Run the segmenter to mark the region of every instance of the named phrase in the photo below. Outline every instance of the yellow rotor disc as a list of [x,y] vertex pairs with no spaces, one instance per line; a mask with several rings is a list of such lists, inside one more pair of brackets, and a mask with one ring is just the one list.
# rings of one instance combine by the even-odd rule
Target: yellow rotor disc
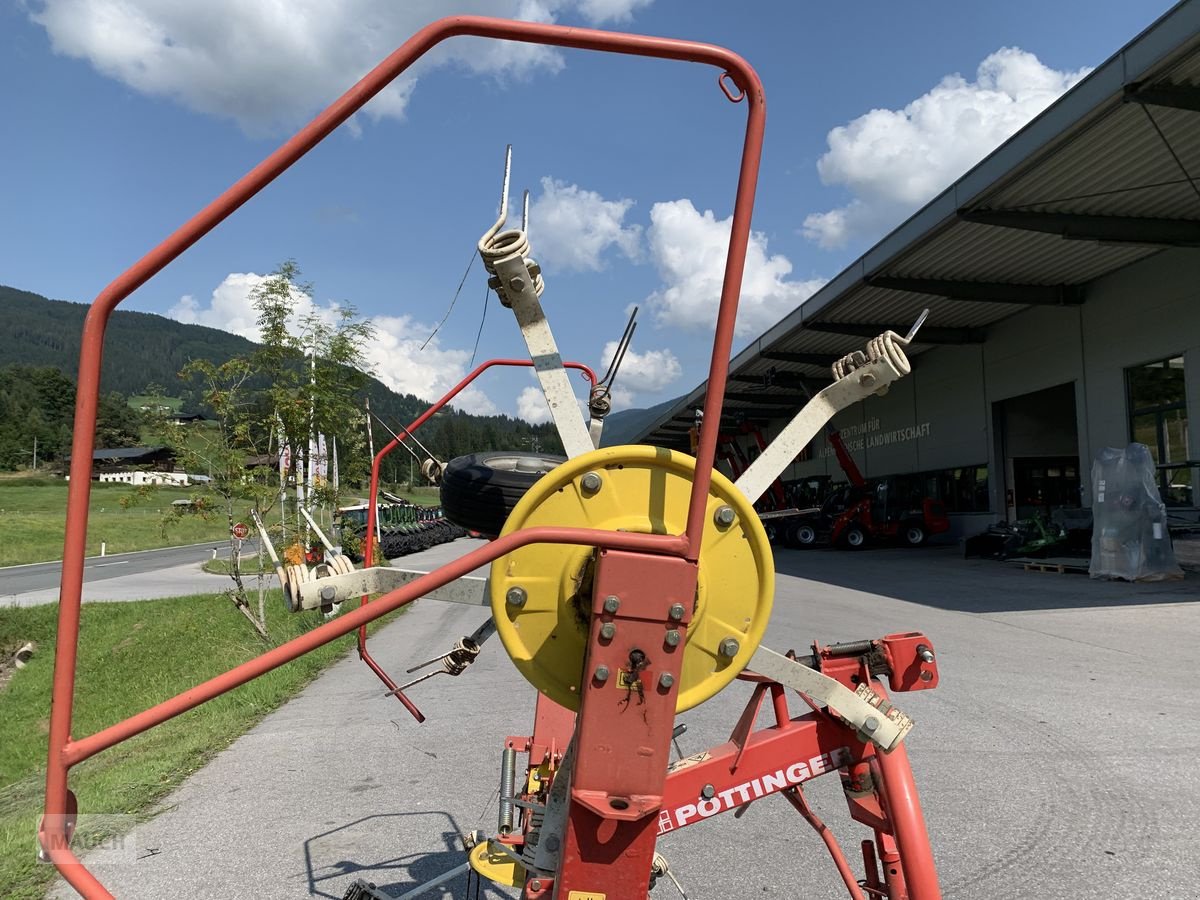
[[[744,668],[763,637],[772,606],[774,582],[773,558],[765,531],[750,502],[724,475],[714,470],[708,495],[698,570],[696,608],[688,628],[679,684],[677,712],[692,708],[719,692]],[[564,707],[577,710],[588,635],[593,548],[561,544],[537,544],[524,547],[494,561],[491,570],[491,605],[500,638],[521,674],[543,693]],[[511,512],[501,534],[539,525],[661,534],[680,534],[684,530],[696,459],[675,451],[639,445],[602,448],[567,461],[538,480]],[[733,508],[734,521],[727,525],[717,523],[716,512],[723,507]],[[721,654],[721,645],[732,637],[740,648],[732,658]],[[518,587],[523,603],[509,603],[509,590]]]

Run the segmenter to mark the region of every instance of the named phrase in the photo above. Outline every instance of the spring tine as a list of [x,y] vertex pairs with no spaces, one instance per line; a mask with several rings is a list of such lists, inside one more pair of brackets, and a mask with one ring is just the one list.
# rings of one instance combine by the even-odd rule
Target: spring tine
[[488,229],[480,239],[478,245],[481,251],[486,247],[488,243],[501,229],[507,220],[508,212],[508,203],[511,165],[512,145],[508,144],[505,150],[505,163],[499,216],[492,227]]
[[611,387],[611,382],[615,379],[616,373],[631,342],[633,334],[636,329],[636,319],[638,312],[638,307],[634,306],[617,347],[613,359],[603,377],[597,383]]
[[[418,461],[422,461],[420,456],[407,446],[404,441],[381,417],[374,413],[372,413],[376,420],[391,434],[393,438],[408,450]],[[400,425],[401,430],[431,459],[433,455],[415,436],[406,426]]]
[[678,891],[682,898],[682,900],[688,900],[688,897],[683,888],[673,873],[668,869],[666,873],[665,873],[669,879]]
[[632,336],[636,330],[637,324],[632,321],[628,331],[628,339],[618,347],[618,355],[615,356],[611,374],[607,386],[611,388],[615,380],[617,373],[625,355],[631,344]]
[[430,665],[442,662],[446,654],[442,654],[434,658],[416,665],[410,668],[406,669],[406,674],[411,674]]
[[930,308],[925,308],[907,333],[905,341],[907,343],[912,341],[926,320],[930,312]]
[[527,188],[523,194],[523,199],[522,222],[521,230],[528,235],[529,201],[530,192]]
[[384,692],[381,696],[386,697],[401,693],[416,685],[437,675],[443,673],[443,669],[439,669],[421,676],[406,683],[390,691]]

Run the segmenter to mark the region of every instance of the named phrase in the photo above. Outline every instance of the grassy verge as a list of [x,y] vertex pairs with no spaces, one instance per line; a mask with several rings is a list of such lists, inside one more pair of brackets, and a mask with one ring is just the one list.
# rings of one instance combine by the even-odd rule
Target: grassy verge
[[[189,498],[196,488],[160,487],[147,499],[126,508],[121,507],[122,498],[130,496],[134,490],[130,485],[93,482],[89,506],[87,556],[98,556],[103,541],[109,554],[212,541],[220,544],[228,539],[227,523],[219,516],[207,521],[197,515],[184,515],[172,520],[168,531],[164,534],[161,526],[164,513],[171,510],[172,501]],[[62,479],[43,477],[0,477],[0,567],[61,559],[68,483]],[[418,505],[436,505],[440,502],[438,487],[419,486],[409,489],[392,491]],[[342,501],[346,505],[364,502],[362,498],[349,495]]]
[[[147,601],[86,604],[83,609],[73,734],[85,736],[176,694],[262,652],[266,647],[228,600],[207,595]],[[83,813],[145,816],[153,804],[270,711],[279,706],[353,645],[350,634],[73,768],[70,781]],[[0,893],[10,900],[32,900],[43,895],[56,870],[35,860],[34,834],[42,800],[57,607],[0,609],[0,655],[5,659],[28,640],[38,647],[28,667],[14,672],[0,689]],[[290,616],[282,612],[282,598],[274,592],[268,616],[274,643],[282,643],[322,623],[319,614]]]
[[[264,568],[259,569],[257,557],[244,557],[241,562],[240,570],[243,577],[254,577],[261,573],[270,574],[275,573],[269,560],[264,558]],[[229,559],[207,559],[202,565],[203,571],[213,574],[229,576],[231,569]]]
[[[107,554],[209,541],[225,541],[228,526],[219,520],[206,521],[198,516],[186,515],[173,522],[165,535],[160,525],[165,511],[170,511],[172,500],[189,498],[192,489],[163,487],[138,505],[122,508],[120,501],[134,490],[129,485],[93,483],[90,499],[87,555],[99,555],[102,540],[106,545]],[[0,479],[0,566],[61,559],[68,482],[59,478]]]

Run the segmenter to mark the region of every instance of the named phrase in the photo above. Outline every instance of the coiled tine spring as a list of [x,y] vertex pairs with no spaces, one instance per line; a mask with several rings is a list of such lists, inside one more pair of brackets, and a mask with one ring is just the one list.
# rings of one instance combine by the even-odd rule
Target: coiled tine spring
[[843,378],[862,366],[885,359],[902,376],[911,373],[911,364],[903,349],[912,342],[929,315],[929,309],[925,308],[906,335],[902,336],[891,330],[886,331],[867,342],[866,351],[854,351],[837,360],[832,367],[832,373],[835,381]]
[[506,306],[510,304],[507,298],[505,286],[500,283],[496,273],[496,265],[499,261],[519,256],[525,261],[537,296],[541,296],[544,290],[544,284],[539,265],[529,257],[531,250],[527,232],[528,224],[528,191],[524,194],[521,229],[501,230],[508,218],[512,146],[508,145],[506,149],[500,212],[495,222],[481,237],[477,245],[478,252],[491,279],[489,283],[497,292]]
[[392,691],[387,692],[386,696],[409,688],[421,682],[440,674],[455,676],[462,674],[475,660],[480,655],[481,645],[470,637],[464,637],[458,641],[448,653],[421,663],[406,670],[410,674],[428,666],[440,664],[439,668],[418,677]]

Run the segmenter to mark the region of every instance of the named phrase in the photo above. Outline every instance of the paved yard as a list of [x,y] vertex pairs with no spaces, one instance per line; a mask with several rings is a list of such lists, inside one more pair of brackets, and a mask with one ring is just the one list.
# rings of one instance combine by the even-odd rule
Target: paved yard
[[[1082,576],[1028,573],[994,562],[961,560],[954,548],[917,550],[778,552],[778,595],[767,645],[779,649],[921,628],[939,651],[941,688],[896,699],[918,722],[908,741],[947,898],[976,900],[1193,898],[1199,896],[1200,777],[1193,763],[1200,732],[1200,703],[1190,685],[1200,643],[1200,578],[1148,586],[1093,582]],[[498,643],[489,644],[475,668],[459,679],[436,678],[413,691],[430,721],[418,726],[355,657],[346,659],[191,778],[135,836],[141,860],[103,870],[102,877],[118,897],[339,897],[353,877],[364,876],[395,893],[461,862],[455,835],[476,827],[493,829],[501,739],[530,729],[533,691],[516,673]],[[758,802],[740,822],[726,815],[671,834],[659,843],[693,900],[760,897],[822,899],[846,896],[814,835],[784,801]],[[423,602],[372,640],[375,653],[394,674],[473,630],[486,615],[482,610]],[[685,753],[724,741],[749,691],[739,683],[686,715]],[[824,778],[809,789],[816,805],[851,854],[863,832],[847,821],[836,778]],[[431,565],[470,545],[462,540],[421,555]],[[462,879],[430,897],[465,897]],[[654,896],[674,896],[664,883]]]

